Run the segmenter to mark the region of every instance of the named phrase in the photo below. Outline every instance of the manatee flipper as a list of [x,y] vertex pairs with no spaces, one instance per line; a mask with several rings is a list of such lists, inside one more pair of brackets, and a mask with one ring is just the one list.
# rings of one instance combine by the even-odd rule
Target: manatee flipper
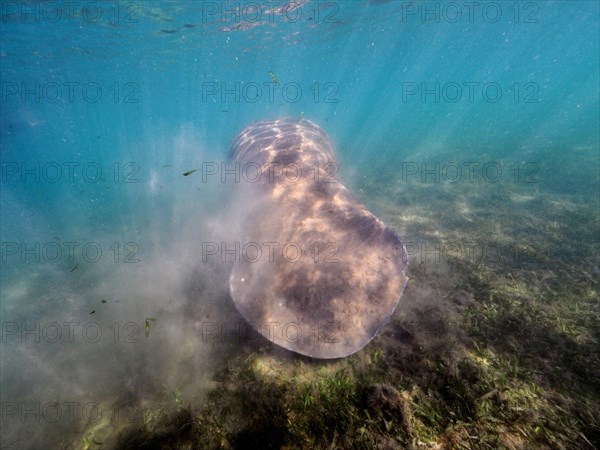
[[330,140],[321,128],[307,120],[283,119],[249,125],[238,135],[231,147],[231,157],[246,173],[261,174],[260,180],[243,181],[237,186],[239,198],[245,198],[240,206],[243,231],[239,244],[247,249],[233,266],[230,281],[230,292],[236,307],[245,319],[271,341],[289,350],[315,358],[335,358],[347,356],[363,348],[388,321],[400,298],[408,278],[405,274],[407,260],[405,248],[397,234],[369,212],[332,174],[335,170],[335,156]]

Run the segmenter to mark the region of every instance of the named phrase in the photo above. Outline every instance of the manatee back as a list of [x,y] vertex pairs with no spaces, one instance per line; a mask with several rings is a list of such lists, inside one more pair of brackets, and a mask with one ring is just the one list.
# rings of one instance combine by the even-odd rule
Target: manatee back
[[405,248],[397,234],[369,212],[332,174],[331,165],[335,165],[333,148],[328,137],[318,126],[306,120],[283,119],[271,122],[260,122],[245,128],[232,144],[232,155],[239,164],[256,164],[273,169],[271,174],[263,173],[263,179],[254,183],[245,182],[238,186],[238,195],[251,199],[243,204],[240,211],[244,226],[241,244],[255,243],[262,250],[259,258],[256,251],[234,264],[230,279],[230,292],[236,307],[248,322],[272,342],[295,352],[317,358],[338,358],[354,353],[366,345],[389,319],[401,297],[407,278],[405,274],[407,260]]

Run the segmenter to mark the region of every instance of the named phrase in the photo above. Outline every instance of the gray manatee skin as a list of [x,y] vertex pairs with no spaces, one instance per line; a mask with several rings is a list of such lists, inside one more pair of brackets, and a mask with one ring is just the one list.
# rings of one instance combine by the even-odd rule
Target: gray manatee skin
[[363,348],[388,321],[398,303],[408,279],[405,273],[408,261],[405,247],[397,234],[369,212],[334,175],[336,168],[334,150],[328,137],[322,129],[310,121],[287,118],[255,123],[242,130],[232,144],[230,156],[247,175],[236,188],[243,229],[240,244],[248,250],[234,263],[230,279],[230,293],[237,309],[249,324],[275,344],[309,357],[326,359],[345,357]]

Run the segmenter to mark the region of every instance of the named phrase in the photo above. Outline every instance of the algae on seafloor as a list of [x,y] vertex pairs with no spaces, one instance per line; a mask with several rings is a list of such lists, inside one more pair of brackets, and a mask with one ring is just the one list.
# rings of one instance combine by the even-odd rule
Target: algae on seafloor
[[[366,177],[357,191],[372,210],[414,242],[430,250],[458,243],[471,245],[472,252],[461,251],[466,245],[435,259],[413,244],[409,274],[403,305],[376,339],[361,351],[345,359],[324,362],[295,357],[258,338],[241,345],[225,369],[215,376],[216,385],[201,408],[192,407],[174,416],[169,426],[158,432],[151,425],[123,434],[120,448],[134,448],[130,442],[162,443],[167,441],[175,448],[281,448],[285,449],[370,448],[592,448],[600,446],[600,312],[593,229],[598,229],[598,214],[580,198],[545,195],[522,186],[479,186],[475,195],[456,186],[448,187],[449,194],[438,198],[426,196],[427,186],[382,186],[380,178]],[[485,243],[496,252],[482,252]]]

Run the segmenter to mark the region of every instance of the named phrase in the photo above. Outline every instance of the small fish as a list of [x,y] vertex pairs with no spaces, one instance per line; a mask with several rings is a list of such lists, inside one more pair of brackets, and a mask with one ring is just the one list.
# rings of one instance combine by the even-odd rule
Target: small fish
[[101,301],[102,305],[103,304],[107,303],[107,300],[103,299]]
[[54,239],[60,241],[61,240],[60,237],[55,236]]
[[72,269],[71,269],[70,273],[71,271],[71,273],[75,271],[79,266],[77,265]]
[[221,111],[221,112],[228,113],[229,113],[229,110],[228,109],[224,109],[222,110]]
[[162,29],[161,32],[167,34],[173,34],[177,32],[179,30],[175,29]]
[[298,122],[299,122],[302,117],[303,117],[304,113],[305,112],[301,112],[297,120],[295,121]]
[[188,176],[192,174],[197,171],[198,171],[198,169],[195,169],[188,171],[184,173],[183,172],[183,176]]
[[195,25],[191,23],[187,23],[183,25],[184,27],[189,29],[190,28],[194,28],[195,26]]
[[166,164],[161,167],[163,168],[169,168],[173,166],[170,164]]
[[280,84],[279,80],[276,77],[273,71],[272,72],[270,69],[269,74],[273,82],[277,86],[281,85]]
[[95,313],[96,311],[97,310],[93,310],[89,313],[90,315]]
[[145,319],[145,336],[147,337],[149,336],[150,326],[150,322],[155,320],[157,319],[151,317]]

